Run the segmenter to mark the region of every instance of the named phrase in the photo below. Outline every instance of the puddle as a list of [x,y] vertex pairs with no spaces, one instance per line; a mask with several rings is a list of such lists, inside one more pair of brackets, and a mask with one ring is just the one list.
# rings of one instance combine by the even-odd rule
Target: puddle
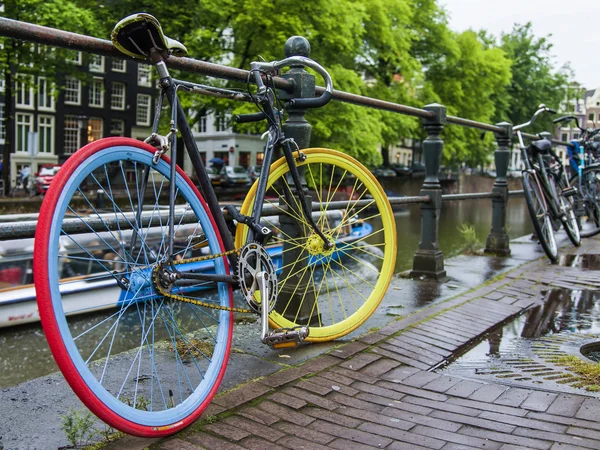
[[[589,343],[591,339],[600,334],[600,291],[555,289],[548,292],[545,304],[530,310],[510,322],[491,331],[478,343],[442,370],[446,374],[482,380],[484,378],[505,383],[528,383],[532,385],[551,384],[554,389],[567,392],[576,389],[569,385],[570,375],[564,367],[554,364],[558,358],[568,355],[581,355],[580,351],[583,343]],[[600,363],[600,341],[597,346],[589,346],[589,352],[586,356],[591,359],[594,352]]]
[[561,266],[569,267],[592,270],[600,270],[600,254],[587,254],[577,255],[568,254],[564,255],[560,255],[558,264]]

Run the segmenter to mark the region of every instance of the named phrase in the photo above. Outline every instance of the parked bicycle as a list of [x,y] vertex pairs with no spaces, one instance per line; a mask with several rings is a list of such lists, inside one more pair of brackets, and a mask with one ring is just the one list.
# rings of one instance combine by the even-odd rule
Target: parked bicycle
[[590,237],[600,233],[600,165],[597,161],[600,156],[600,143],[597,139],[600,129],[585,129],[581,127],[578,118],[574,116],[565,116],[554,120],[554,123],[561,123],[565,124],[574,121],[581,133],[580,138],[571,141],[572,145],[567,147],[571,171],[570,185],[576,187],[578,191],[575,200],[575,210],[580,228],[581,237]]
[[[326,70],[312,59],[296,56],[273,62],[252,62],[249,81],[257,86],[246,93],[173,79],[164,62],[170,55],[185,56],[184,45],[164,35],[156,18],[140,13],[119,21],[112,33],[113,44],[125,54],[154,64],[158,72],[161,87],[151,136],[144,142],[122,137],[100,139],[78,150],[63,166],[52,183],[43,202],[35,240],[35,283],[41,319],[52,353],[70,386],[93,413],[115,428],[139,436],[169,435],[192,423],[208,405],[222,381],[232,345],[233,312],[259,314],[262,342],[276,348],[293,347],[305,341],[316,342],[333,340],[354,330],[374,312],[386,291],[394,269],[397,244],[394,218],[388,199],[375,177],[362,164],[344,153],[324,148],[301,149],[282,133],[282,116],[272,78],[283,66],[310,66],[326,80],[326,92],[319,97],[288,100],[285,106],[304,109],[324,106],[331,99],[332,81]],[[178,97],[179,90],[254,102],[261,112],[238,116],[238,122],[268,121],[263,167],[240,209],[219,205]],[[183,159],[176,144],[180,134],[198,178],[199,191],[179,165]],[[165,96],[171,107],[170,131],[160,136],[158,126]],[[73,322],[67,314],[89,312],[89,320]],[[103,310],[107,298],[112,300],[113,308]],[[86,292],[87,302],[80,302],[82,292]],[[273,161],[279,151],[284,156]]]
[[562,223],[569,238],[575,247],[580,245],[581,236],[574,210],[574,201],[573,197],[577,192],[569,183],[567,173],[560,159],[552,149],[551,141],[544,139],[532,141],[528,147],[524,143],[521,130],[534,123],[538,116],[545,112],[555,114],[556,112],[542,104],[529,121],[513,127],[518,137],[524,166],[522,180],[525,197],[529,212],[531,216],[535,232],[548,258],[553,262],[558,261],[558,248],[555,237],[555,233]]

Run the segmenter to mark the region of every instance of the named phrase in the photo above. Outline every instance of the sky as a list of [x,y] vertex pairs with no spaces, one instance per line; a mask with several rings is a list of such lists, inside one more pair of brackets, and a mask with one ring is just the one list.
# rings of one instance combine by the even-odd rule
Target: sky
[[543,0],[438,0],[448,13],[450,28],[456,31],[484,29],[497,36],[504,32],[510,32],[514,23],[524,24],[531,21],[536,38],[552,34],[549,40],[553,45],[551,52],[554,56],[554,63],[557,68],[569,62],[575,74],[575,81],[579,82],[587,89],[594,89],[600,87],[600,1],[596,0],[577,3],[568,1]]

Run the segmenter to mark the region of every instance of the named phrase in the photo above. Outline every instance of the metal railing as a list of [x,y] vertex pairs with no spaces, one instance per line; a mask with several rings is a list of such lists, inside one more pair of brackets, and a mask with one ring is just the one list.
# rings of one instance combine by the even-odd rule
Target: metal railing
[[[412,275],[441,279],[445,277],[443,255],[438,245],[439,218],[443,202],[473,199],[492,199],[493,209],[490,234],[487,240],[485,252],[502,255],[510,255],[509,239],[506,230],[506,211],[509,197],[522,195],[524,191],[509,191],[506,177],[510,152],[512,125],[508,123],[487,124],[463,118],[446,115],[446,108],[438,104],[427,105],[422,109],[341,91],[333,90],[334,100],[420,118],[428,137],[421,144],[425,165],[425,179],[419,196],[389,199],[393,205],[420,204],[422,220],[420,245],[414,257]],[[440,136],[446,123],[488,131],[494,133],[498,146],[495,152],[496,176],[492,192],[442,195],[439,172],[444,143]],[[17,39],[122,59],[130,59],[116,49],[109,41],[0,17],[0,35]],[[171,68],[223,79],[247,82],[249,71],[188,58],[170,57],[166,63]],[[314,87],[314,76],[302,70],[294,70],[274,79],[274,85],[290,98],[297,97],[312,97],[324,91],[322,87]],[[300,148],[308,148],[310,141],[310,126],[304,116],[305,111],[289,108],[288,113],[294,123],[293,127],[288,126],[289,120],[284,126],[284,134],[295,139]],[[0,228],[0,240],[33,237],[36,221],[15,223],[1,223]],[[523,133],[524,137],[539,140],[539,136]],[[553,140],[555,144],[569,146],[568,142]],[[288,51],[285,56],[293,56]]]

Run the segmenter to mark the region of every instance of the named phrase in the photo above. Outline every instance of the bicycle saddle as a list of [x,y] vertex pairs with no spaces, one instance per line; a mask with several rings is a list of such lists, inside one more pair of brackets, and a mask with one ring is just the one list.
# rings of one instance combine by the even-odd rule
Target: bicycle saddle
[[552,145],[551,141],[545,139],[535,141],[531,142],[531,147],[541,153],[547,153],[550,149]]
[[156,18],[149,14],[143,13],[137,13],[124,18],[116,24],[111,34],[111,39],[116,48],[125,54],[140,59],[149,59],[152,47],[162,53],[172,54],[176,56],[187,56],[187,49],[183,44],[166,36],[163,32],[159,22]]

